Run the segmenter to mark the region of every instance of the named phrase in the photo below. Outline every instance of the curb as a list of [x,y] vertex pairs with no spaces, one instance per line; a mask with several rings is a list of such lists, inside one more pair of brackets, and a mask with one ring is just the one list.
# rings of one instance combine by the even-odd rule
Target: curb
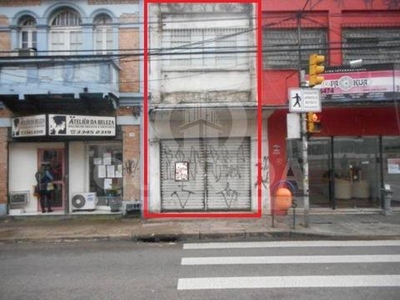
[[177,233],[149,234],[144,235],[138,234],[107,235],[91,236],[70,236],[45,238],[41,237],[18,238],[14,237],[6,238],[0,238],[0,244],[36,243],[55,243],[70,242],[93,241],[127,241],[141,243],[173,243],[184,242],[231,241],[249,241],[260,240],[271,241],[292,239],[293,240],[400,240],[400,235],[343,235],[314,233],[306,232],[284,231],[277,231],[273,232],[243,232],[217,233],[176,234]]
[[284,231],[276,231],[274,232],[240,232],[225,234],[227,233],[210,233],[188,234],[163,234],[141,235],[140,234],[132,236],[132,241],[137,242],[149,243],[156,242],[192,242],[196,241],[200,242],[215,241],[242,241],[249,240],[247,241],[262,240],[269,241],[290,239],[295,240],[396,240],[400,239],[400,233],[397,235],[346,235],[326,234],[306,232]]

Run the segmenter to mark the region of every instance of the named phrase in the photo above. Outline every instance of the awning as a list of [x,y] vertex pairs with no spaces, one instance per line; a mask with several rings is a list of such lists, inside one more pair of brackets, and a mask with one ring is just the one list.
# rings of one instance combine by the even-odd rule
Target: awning
[[0,95],[0,101],[2,101],[6,108],[15,114],[21,116],[26,115],[51,113],[55,114],[60,113],[67,114],[110,115],[118,108],[119,102],[119,98],[111,93],[106,94],[100,93],[80,93],[79,98],[75,98],[75,94],[35,94],[25,95],[25,99],[21,100],[19,99],[18,95]]

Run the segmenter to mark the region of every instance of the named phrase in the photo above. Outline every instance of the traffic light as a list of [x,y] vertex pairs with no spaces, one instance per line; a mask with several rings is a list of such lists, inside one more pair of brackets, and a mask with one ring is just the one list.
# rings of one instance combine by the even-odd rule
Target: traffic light
[[316,85],[320,84],[324,81],[324,77],[319,75],[324,72],[325,68],[322,64],[325,60],[325,56],[316,54],[311,54],[309,58],[309,86],[312,87]]
[[307,131],[310,133],[314,133],[321,132],[322,128],[321,123],[321,113],[309,112],[307,114]]

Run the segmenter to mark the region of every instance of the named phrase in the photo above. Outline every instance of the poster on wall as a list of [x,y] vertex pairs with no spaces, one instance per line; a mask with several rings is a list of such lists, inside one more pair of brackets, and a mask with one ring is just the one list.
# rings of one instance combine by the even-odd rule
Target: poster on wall
[[98,165],[98,178],[105,178],[106,176],[106,166],[104,165]]
[[115,117],[91,116],[48,114],[48,130],[50,136],[116,136],[116,121]]
[[103,188],[106,190],[108,190],[112,189],[112,179],[110,178],[105,178],[104,180],[104,184]]
[[46,115],[37,115],[33,116],[30,116],[14,118],[12,120],[12,138],[24,137],[41,136],[46,136]]
[[122,173],[123,169],[121,164],[117,165],[117,167],[115,171],[115,177],[118,178],[122,178]]
[[104,165],[111,165],[112,161],[112,154],[107,152],[103,154],[103,161]]
[[189,179],[189,163],[187,162],[176,162],[175,165],[175,181],[188,181]]
[[400,158],[391,158],[393,159],[388,159],[388,173],[391,174],[400,174]]

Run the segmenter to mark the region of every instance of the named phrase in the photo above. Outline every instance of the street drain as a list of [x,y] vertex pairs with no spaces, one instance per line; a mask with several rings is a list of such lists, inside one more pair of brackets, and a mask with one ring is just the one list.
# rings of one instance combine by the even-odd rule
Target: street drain
[[166,236],[153,236],[135,237],[133,239],[134,241],[146,243],[174,243],[179,241],[179,238],[176,236],[164,235]]

